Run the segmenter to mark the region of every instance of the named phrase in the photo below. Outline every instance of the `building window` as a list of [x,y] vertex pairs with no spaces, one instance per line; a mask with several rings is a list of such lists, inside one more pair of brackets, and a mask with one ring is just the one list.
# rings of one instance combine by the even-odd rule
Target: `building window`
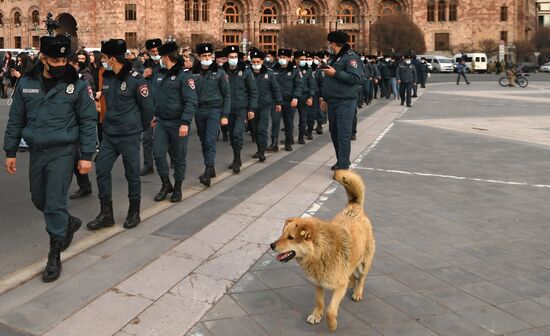
[[137,5],[135,4],[127,4],[125,5],[126,11],[125,9],[126,15],[126,21],[136,21],[137,19]]
[[38,36],[32,36],[32,47],[37,48],[38,50],[40,42],[40,37]]
[[259,47],[265,51],[272,50],[277,50],[278,46],[277,45],[277,40],[278,38],[277,33],[261,33],[259,37]]
[[0,49],[4,49],[5,48],[4,43],[4,37],[0,37]]
[[434,22],[435,20],[435,4],[434,0],[429,0],[427,6],[427,21],[430,22]]
[[457,4],[456,0],[451,0],[450,4],[449,5],[449,21],[457,21]]
[[186,21],[190,21],[191,19],[191,7],[190,0],[185,0],[184,7],[184,20]]
[[503,43],[507,44],[508,42],[508,32],[506,31],[501,31],[500,34],[500,40],[505,42]]
[[128,50],[129,49],[133,49],[137,48],[137,33],[135,32],[126,32],[125,34],[125,38]]
[[379,14],[380,16],[393,15],[397,15],[401,13],[402,12],[402,8],[399,2],[395,0],[384,0],[380,2],[379,7]]
[[435,33],[435,39],[434,37],[435,43],[435,51],[448,51],[450,48],[449,37],[449,33]]
[[19,49],[23,48],[22,47],[22,41],[21,36],[15,36],[14,39],[14,48]]
[[35,26],[38,26],[40,23],[40,17],[39,12],[38,10],[34,10],[31,15],[32,20],[32,24]]
[[348,32],[348,44],[350,45],[351,49],[355,49],[357,41],[357,34]]
[[3,13],[0,13],[0,27],[2,27],[4,23],[3,21],[4,17],[3,18]]
[[199,0],[193,0],[193,21],[200,21],[199,10]]
[[508,7],[506,6],[501,6],[500,9],[500,21],[508,21]]
[[240,23],[241,21],[240,16],[240,12],[239,8],[237,4],[231,1],[229,1],[224,4],[222,11],[223,10],[225,21],[227,23]]
[[263,3],[262,8],[262,13],[261,22],[267,24],[273,24],[277,22],[277,8],[276,8],[274,3],[270,1],[267,1]]
[[209,7],[208,0],[202,0],[201,11],[202,17],[202,21],[206,22],[209,21]]
[[316,20],[316,12],[315,8],[313,4],[309,2],[302,2],[298,8],[297,11],[298,18],[300,23],[310,24],[314,24],[316,23],[315,18]]
[[240,44],[240,41],[241,33],[224,33],[223,36],[223,41],[224,45],[236,45]]
[[438,5],[438,21],[446,21],[446,4],[444,0],[439,0]]
[[337,19],[342,21],[342,23],[347,24],[352,24],[357,23],[356,8],[351,2],[341,2],[338,7],[337,15]]
[[22,13],[16,12],[14,14],[14,24],[16,27],[21,26],[21,14]]

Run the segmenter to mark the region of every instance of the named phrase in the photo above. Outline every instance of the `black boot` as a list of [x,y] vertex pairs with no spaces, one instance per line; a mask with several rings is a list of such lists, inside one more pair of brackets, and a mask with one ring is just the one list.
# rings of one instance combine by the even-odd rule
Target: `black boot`
[[[205,169],[204,173],[200,176],[199,175],[199,179],[200,183],[208,187],[211,185],[211,181],[210,179],[211,177],[209,173],[209,166],[206,166]],[[214,168],[215,167],[211,167],[213,171]],[[215,171],[214,174],[215,176]]]
[[87,228],[90,230],[96,230],[101,228],[113,226],[115,222],[114,219],[113,212],[112,201],[104,199],[100,199],[100,203],[101,209],[100,214],[92,221],[87,224]]
[[168,194],[173,192],[173,189],[169,176],[162,176],[160,177],[162,184],[162,186],[159,192],[155,197],[154,200],[157,202],[163,201],[167,196]]
[[182,198],[182,190],[181,192],[182,182],[184,181],[180,181],[176,180],[173,188],[173,192],[170,199],[171,202],[174,203],[180,202]]
[[267,148],[267,152],[278,152],[279,149],[278,144],[278,137],[271,137],[271,141],[272,141],[271,145]]
[[290,139],[286,139],[285,144],[285,150],[287,151],[291,151],[293,150]]
[[123,225],[124,228],[128,229],[135,228],[140,222],[141,221],[140,216],[140,200],[130,200],[129,207],[129,208],[126,219]]
[[69,200],[70,198],[72,200],[82,198],[90,195],[92,191],[89,189],[87,189],[79,188],[75,193],[69,196]]
[[320,123],[317,124],[316,133],[320,135],[321,134],[323,134],[323,131],[322,124]]
[[261,147],[259,151],[259,155],[258,157],[260,162],[264,162],[266,160],[265,153],[265,148]]
[[42,281],[47,283],[52,282],[58,279],[62,270],[62,266],[60,256],[62,245],[63,247],[64,240],[56,236],[50,235],[50,250],[48,256],[48,260],[42,276]]
[[65,251],[70,245],[72,242],[74,235],[75,232],[79,230],[82,224],[82,222],[79,218],[69,215],[69,221],[65,237],[63,243],[61,247],[61,251]]
[[304,143],[305,145],[304,135],[305,134],[301,131],[299,132],[298,143],[303,145]]
[[240,154],[240,150],[233,149],[234,157],[232,164],[228,167],[231,169],[232,169],[235,174],[238,174],[240,172],[241,162]]
[[312,126],[311,128],[308,127],[306,134],[308,140],[312,140],[313,139],[312,132],[313,134],[313,130]]

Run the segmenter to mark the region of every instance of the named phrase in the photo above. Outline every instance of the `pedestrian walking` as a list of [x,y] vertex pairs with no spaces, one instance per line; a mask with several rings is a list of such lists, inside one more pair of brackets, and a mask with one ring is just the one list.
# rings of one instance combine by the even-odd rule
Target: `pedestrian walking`
[[74,234],[81,226],[81,220],[70,215],[67,210],[67,196],[72,177],[75,157],[80,150],[79,173],[86,174],[92,170],[92,156],[95,151],[97,114],[95,109],[92,88],[85,82],[79,80],[76,70],[67,63],[67,57],[71,49],[71,41],[63,36],[54,37],[44,36],[40,38],[40,61],[19,83],[14,94],[4,139],[4,149],[6,153],[5,168],[10,175],[16,174],[16,153],[21,138],[25,138],[30,147],[30,160],[29,173],[31,197],[36,208],[43,212],[47,231],[50,238],[50,247],[47,263],[42,275],[42,281],[49,282],[56,280],[60,275],[62,268],[60,254],[71,245]]
[[429,68],[424,57],[423,56],[420,60],[420,65],[417,69],[418,80],[421,86],[421,88],[426,88],[426,85],[427,79],[429,75]]
[[411,107],[411,100],[412,92],[413,88],[417,81],[417,75],[416,68],[411,62],[411,55],[404,55],[404,62],[400,63],[397,69],[396,76],[400,89],[400,93],[401,105],[404,105],[405,101],[407,107]]
[[112,179],[111,174],[114,163],[120,155],[122,156],[126,179],[128,183],[129,208],[123,227],[129,229],[136,227],[140,222],[141,185],[140,176],[140,159],[141,133],[149,128],[153,115],[154,106],[147,83],[144,77],[136,71],[132,71],[132,64],[125,59],[126,43],[123,39],[111,39],[101,44],[102,60],[107,71],[103,74],[104,80],[103,91],[107,108],[103,122],[104,130],[104,137],[101,143],[96,161],[96,171],[100,204],[101,209],[99,215],[92,221],[87,224],[88,229],[95,230],[114,225],[114,221],[112,197]]
[[467,78],[465,73],[467,68],[465,62],[463,58],[460,58],[459,62],[457,65],[457,80],[456,84],[459,85],[460,80],[461,76],[463,77],[467,85],[471,84],[470,83]]

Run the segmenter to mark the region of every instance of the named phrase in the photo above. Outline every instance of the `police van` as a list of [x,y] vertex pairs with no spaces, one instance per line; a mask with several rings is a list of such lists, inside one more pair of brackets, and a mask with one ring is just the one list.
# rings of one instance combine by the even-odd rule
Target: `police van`
[[[464,59],[468,72],[484,73],[487,72],[487,55],[484,53],[467,53],[463,54],[456,54],[452,57],[455,64],[455,70],[456,68],[456,64],[460,63],[460,59]],[[472,62],[475,62],[475,70],[473,70]]]

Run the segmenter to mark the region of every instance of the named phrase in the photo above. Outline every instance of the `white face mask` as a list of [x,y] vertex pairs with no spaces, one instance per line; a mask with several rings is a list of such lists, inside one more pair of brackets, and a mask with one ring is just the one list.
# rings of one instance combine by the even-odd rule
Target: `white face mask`
[[363,61],[365,60],[365,57],[362,57],[360,58],[362,62]]
[[271,62],[271,58],[270,57],[266,57],[265,59],[265,63],[266,62],[270,63]]
[[253,70],[259,71],[262,67],[262,65],[260,64],[253,64],[252,66]]
[[279,59],[279,61],[278,61],[280,65],[284,66],[287,65],[288,61],[285,59]]
[[390,61],[390,58],[385,58],[385,61],[388,62]]
[[161,57],[162,56],[158,55],[156,56],[151,56],[151,59],[155,61],[159,61]]
[[407,64],[410,64],[411,62],[411,60],[405,60],[406,65]]
[[306,61],[306,62],[308,66],[312,66],[313,65],[313,61]]
[[213,62],[213,60],[209,59],[211,60],[201,60],[201,65],[205,67],[209,67]]
[[235,67],[233,66],[237,66],[238,62],[238,59],[229,59],[228,62],[229,65]]
[[160,63],[160,67],[164,69],[165,67],[166,69],[166,65],[162,60],[161,58]]
[[320,61],[316,59],[317,60],[312,61],[315,63],[313,64],[319,65],[320,63]]
[[307,63],[305,62],[307,61],[299,61],[299,66],[301,67],[305,67]]

